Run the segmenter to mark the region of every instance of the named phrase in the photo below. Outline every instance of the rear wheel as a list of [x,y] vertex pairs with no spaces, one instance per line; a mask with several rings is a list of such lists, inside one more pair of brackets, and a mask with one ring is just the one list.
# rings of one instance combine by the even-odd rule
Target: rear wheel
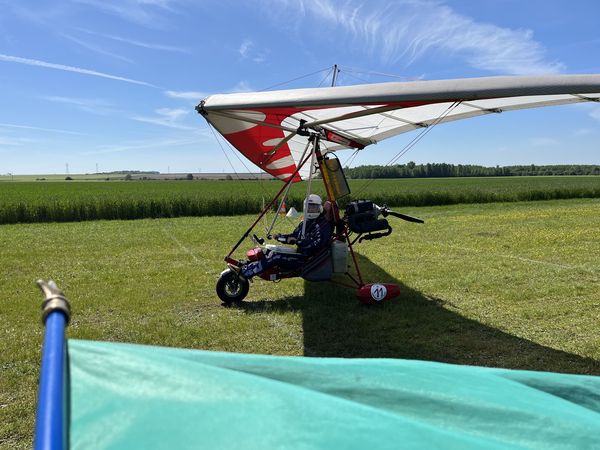
[[249,284],[248,280],[240,276],[237,272],[232,269],[228,269],[221,274],[216,285],[216,291],[218,296],[225,304],[238,303],[244,299],[248,293],[249,289]]

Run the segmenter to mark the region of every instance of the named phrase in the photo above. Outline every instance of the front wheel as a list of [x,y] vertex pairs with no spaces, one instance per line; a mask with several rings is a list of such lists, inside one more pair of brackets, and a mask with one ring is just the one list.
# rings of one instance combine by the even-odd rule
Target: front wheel
[[221,273],[216,285],[216,291],[218,296],[225,304],[238,303],[244,299],[248,293],[249,289],[249,284],[248,280],[242,277],[233,269],[227,269]]

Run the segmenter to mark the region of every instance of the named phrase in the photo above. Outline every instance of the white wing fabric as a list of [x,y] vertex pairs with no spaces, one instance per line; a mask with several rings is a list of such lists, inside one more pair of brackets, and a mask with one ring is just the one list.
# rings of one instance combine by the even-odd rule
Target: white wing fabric
[[[233,146],[261,169],[283,180],[288,180],[294,173],[307,143],[307,137],[297,134],[299,128],[322,130],[321,148],[323,153],[344,148],[363,148],[387,138],[433,124],[520,109],[593,101],[600,102],[600,75],[558,75],[560,76],[498,77],[429,81],[402,82],[327,88],[301,89],[278,91],[211,95],[196,108]],[[302,171],[293,178],[301,180]]]

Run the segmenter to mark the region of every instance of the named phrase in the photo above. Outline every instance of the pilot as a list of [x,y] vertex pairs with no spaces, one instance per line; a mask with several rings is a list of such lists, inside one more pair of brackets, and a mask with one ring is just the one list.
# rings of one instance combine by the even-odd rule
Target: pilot
[[[297,245],[297,253],[288,253],[269,251],[263,259],[243,265],[240,271],[240,275],[249,279],[277,265],[285,271],[291,271],[302,267],[308,257],[312,256],[330,244],[333,231],[330,221],[325,216],[321,198],[315,194],[310,194],[305,201],[305,210],[304,219],[291,234],[276,234],[272,237],[281,243]],[[304,236],[302,232],[304,221],[306,223]]]

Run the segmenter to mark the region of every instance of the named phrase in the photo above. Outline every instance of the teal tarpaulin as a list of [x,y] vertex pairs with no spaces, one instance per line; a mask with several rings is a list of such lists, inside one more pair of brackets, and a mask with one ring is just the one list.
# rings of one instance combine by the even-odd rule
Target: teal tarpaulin
[[70,340],[68,344],[70,380],[70,444],[75,449],[104,448],[237,448],[324,448],[328,449],[441,448],[600,448],[600,377],[485,368],[406,360],[284,357],[225,353],[89,341]]

